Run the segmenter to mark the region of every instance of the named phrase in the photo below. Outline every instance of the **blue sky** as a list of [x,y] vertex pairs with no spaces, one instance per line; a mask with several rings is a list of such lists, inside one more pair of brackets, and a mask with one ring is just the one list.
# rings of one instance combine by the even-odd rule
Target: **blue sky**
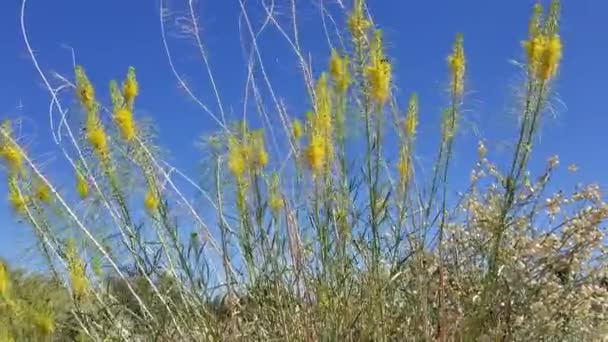
[[[493,157],[502,162],[510,155],[504,152],[515,131],[514,90],[519,84],[521,73],[509,60],[522,60],[520,41],[525,38],[532,0],[502,1],[472,0],[461,1],[433,0],[420,1],[370,0],[371,12],[377,25],[384,30],[389,54],[394,65],[397,94],[403,106],[410,91],[418,91],[420,99],[419,155],[423,165],[432,158],[437,138],[439,115],[445,103],[444,87],[446,78],[445,56],[449,53],[455,32],[463,32],[467,57],[467,90],[465,120],[473,124],[487,141]],[[160,35],[158,1],[127,1],[121,0],[87,1],[68,0],[58,1],[28,0],[26,20],[30,41],[44,69],[71,75],[71,55],[66,46],[74,48],[78,63],[83,65],[102,97],[109,79],[121,79],[130,64],[136,68],[141,90],[137,103],[138,113],[152,117],[160,130],[160,143],[172,151],[176,164],[195,177],[200,153],[193,143],[200,135],[217,129],[215,123],[195,106],[178,87],[168,65]],[[581,180],[604,184],[608,164],[603,150],[608,114],[603,100],[608,93],[605,83],[608,78],[608,45],[604,38],[608,33],[608,2],[601,0],[564,0],[561,32],[564,44],[564,57],[555,94],[564,105],[558,105],[558,117],[545,122],[535,153],[542,160],[553,154],[560,154],[563,167],[574,162],[581,168],[575,177],[561,173],[565,187]],[[57,164],[63,163],[52,146],[48,120],[49,96],[28,57],[20,30],[19,17],[21,0],[3,0],[0,9],[0,117],[23,118],[28,149],[39,160]],[[199,0],[197,5],[203,29],[202,34],[224,103],[231,117],[238,118],[241,113],[245,71],[238,27],[239,8],[236,0]],[[278,34],[271,28],[260,42],[269,75],[291,112],[300,117],[308,108],[295,60]],[[328,48],[322,35],[318,11],[305,0],[299,0],[300,33],[304,50],[309,51],[316,70],[320,70],[327,60]],[[170,42],[179,72],[186,75],[196,92],[213,107],[213,97],[195,48],[189,43],[170,35]],[[16,225],[6,205],[0,205],[0,257],[18,260],[28,257],[29,236],[21,225]],[[465,179],[471,166],[477,140],[471,125],[465,124],[458,138],[454,177]],[[171,0],[169,4],[177,16],[184,10],[186,1]],[[260,19],[259,0],[250,0],[252,20]],[[277,1],[282,12],[288,11],[287,1]],[[0,192],[5,197],[6,189],[2,181]],[[323,0],[331,7],[333,0]]]

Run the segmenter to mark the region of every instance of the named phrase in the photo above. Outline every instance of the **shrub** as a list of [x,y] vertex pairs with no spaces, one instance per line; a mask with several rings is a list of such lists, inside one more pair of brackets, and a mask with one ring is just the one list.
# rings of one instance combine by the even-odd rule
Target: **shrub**
[[[327,72],[313,73],[297,43],[293,43],[311,105],[304,121],[291,117],[269,83],[270,98],[259,94],[258,82],[268,82],[262,67],[262,80],[252,75],[251,86],[259,105],[262,128],[254,128],[255,120],[228,123],[218,95],[218,115],[197,98],[170,63],[181,85],[219,126],[218,132],[203,139],[207,181],[197,183],[165,161],[155,142],[154,128],[137,114],[137,96],[147,88],[138,84],[134,67],[129,69],[121,85],[114,81],[109,85],[110,104],[102,104],[97,95],[102,92],[88,78],[83,67],[75,66],[74,81],[61,77],[64,87],[72,90],[80,116],[63,120],[54,138],[74,181],[74,189],[61,189],[35,163],[7,121],[1,128],[0,151],[8,173],[9,202],[16,216],[33,230],[50,272],[43,276],[19,277],[2,265],[0,269],[0,339],[165,340],[482,340],[600,340],[608,337],[608,284],[603,224],[608,216],[598,185],[579,186],[571,193],[550,193],[549,181],[559,159],[551,158],[537,179],[528,170],[535,136],[549,106],[563,51],[559,31],[559,1],[552,1],[545,14],[539,2],[534,6],[523,50],[520,120],[513,153],[504,169],[489,160],[484,142],[478,142],[478,157],[467,192],[451,197],[448,182],[466,90],[466,53],[464,37],[458,33],[447,59],[448,102],[442,114],[439,147],[432,172],[424,175],[415,164],[419,98],[413,93],[402,108],[381,31],[373,25],[363,0],[356,0],[346,14],[343,48],[329,51]],[[196,42],[215,89],[215,83],[198,31],[195,11],[190,7],[189,33]],[[190,185],[205,203],[191,201],[183,185]],[[49,85],[55,107],[63,114],[62,98]],[[253,39],[250,54],[255,57],[259,47]],[[272,24],[292,42],[278,21]],[[351,150],[350,144],[362,147],[363,153]],[[249,60],[249,68],[263,62]],[[360,127],[361,134],[348,134]]]

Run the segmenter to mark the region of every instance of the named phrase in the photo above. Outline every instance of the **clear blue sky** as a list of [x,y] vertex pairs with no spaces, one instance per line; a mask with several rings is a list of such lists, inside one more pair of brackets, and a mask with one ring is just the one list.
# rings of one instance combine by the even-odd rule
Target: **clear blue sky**
[[[502,1],[472,0],[463,1],[433,0],[419,1],[369,0],[371,11],[378,26],[384,30],[402,105],[410,91],[418,91],[420,98],[421,118],[419,154],[424,162],[432,156],[438,131],[438,117],[446,99],[442,92],[446,77],[445,57],[449,52],[455,32],[463,32],[468,63],[467,80],[466,118],[477,127],[498,159],[505,158],[504,145],[515,132],[514,91],[521,74],[508,60],[522,58],[520,41],[525,38],[532,0]],[[121,79],[129,65],[135,66],[142,91],[137,103],[139,112],[151,116],[160,128],[161,143],[173,151],[176,164],[195,177],[196,167],[192,162],[201,156],[193,142],[201,135],[217,127],[179,90],[168,66],[160,35],[158,1],[126,0],[86,1],[69,0],[59,1],[29,0],[26,20],[30,40],[44,69],[71,75],[71,56],[65,45],[75,49],[78,63],[84,65],[90,78],[102,94],[110,79]],[[565,186],[579,179],[604,184],[608,163],[604,147],[608,110],[603,101],[608,94],[608,43],[607,0],[563,0],[562,32],[565,51],[558,84],[555,90],[564,105],[559,107],[558,118],[545,121],[540,142],[534,153],[543,160],[554,152],[560,155],[563,166],[575,162],[581,168],[574,180],[563,180]],[[0,117],[24,118],[31,153],[40,160],[58,164],[62,162],[52,145],[48,125],[48,109],[49,97],[27,55],[20,31],[19,16],[21,0],[2,0],[0,7]],[[241,114],[244,79],[244,66],[238,29],[239,6],[236,0],[199,0],[197,5],[203,28],[203,36],[225,105],[236,116]],[[307,105],[294,59],[276,32],[271,30],[261,42],[271,80],[279,85],[278,92],[293,113],[301,116]],[[195,49],[188,43],[171,38],[171,42],[179,71],[188,76],[198,94],[213,106],[213,98]],[[318,12],[304,0],[299,0],[303,49],[309,50],[317,71],[326,62],[327,46],[321,36]],[[28,239],[23,226],[15,224],[6,205],[0,206],[0,256],[16,260],[25,255]],[[475,150],[473,130],[463,125],[464,133],[459,135],[454,175],[466,179]],[[169,4],[179,13],[187,1],[172,0]],[[3,180],[0,184],[0,196],[5,197],[6,188]],[[259,19],[260,9],[253,9],[252,16]],[[58,158],[52,162],[53,152]],[[334,1],[324,0],[329,5]]]

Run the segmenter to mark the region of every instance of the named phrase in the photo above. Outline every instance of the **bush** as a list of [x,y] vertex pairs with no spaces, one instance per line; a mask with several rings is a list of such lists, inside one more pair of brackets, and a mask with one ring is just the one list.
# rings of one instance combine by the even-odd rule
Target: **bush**
[[[80,115],[62,120],[52,133],[74,181],[74,189],[60,189],[30,156],[7,120],[0,129],[0,149],[8,174],[8,200],[17,218],[33,229],[49,270],[48,274],[24,276],[0,264],[0,341],[25,340],[282,340],[428,340],[453,341],[606,340],[608,336],[608,285],[604,227],[608,211],[597,185],[579,186],[570,194],[561,191],[550,194],[549,180],[559,161],[553,156],[536,179],[528,171],[534,139],[549,106],[563,51],[559,34],[559,1],[552,1],[545,14],[539,2],[534,6],[523,50],[520,120],[512,154],[504,169],[491,162],[481,140],[467,191],[452,197],[448,182],[465,94],[466,53],[462,35],[457,35],[447,62],[449,99],[442,116],[439,146],[432,171],[424,175],[414,162],[419,100],[413,93],[404,108],[400,106],[381,32],[374,27],[363,0],[356,0],[347,13],[343,35],[346,47],[329,52],[327,71],[315,76],[297,44],[292,45],[301,67],[311,107],[303,122],[289,116],[274,91],[268,99],[257,91],[259,79],[253,76],[251,86],[259,106],[262,128],[254,129],[249,121],[230,123],[195,98],[200,107],[218,123],[219,131],[202,139],[206,168],[205,181],[196,183],[164,160],[151,125],[135,115],[139,88],[134,68],[129,69],[123,83],[109,83],[110,104],[104,105],[82,67],[76,65],[73,81],[60,77],[64,89],[72,89]],[[190,33],[208,62],[196,27],[196,17],[191,7]],[[63,98],[49,86],[55,107],[64,114]],[[172,69],[189,95],[194,96],[176,70]],[[204,202],[191,201],[192,192]],[[252,41],[252,57],[259,47]],[[348,146],[361,146],[362,154]],[[349,134],[360,126],[361,134]]]

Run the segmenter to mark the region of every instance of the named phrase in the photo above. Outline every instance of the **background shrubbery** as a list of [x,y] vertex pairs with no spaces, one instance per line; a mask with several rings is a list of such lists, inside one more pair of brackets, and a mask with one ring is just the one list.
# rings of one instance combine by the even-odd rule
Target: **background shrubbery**
[[[433,170],[422,173],[415,162],[419,98],[397,93],[381,34],[362,0],[356,0],[345,13],[344,48],[328,51],[326,72],[313,72],[297,44],[292,45],[303,75],[311,109],[302,121],[289,116],[277,95],[267,98],[255,93],[261,120],[272,124],[273,130],[256,129],[249,121],[226,122],[225,113],[214,113],[199,100],[202,110],[218,123],[218,132],[202,139],[206,173],[202,182],[194,181],[167,163],[155,141],[155,128],[136,114],[139,85],[132,67],[121,82],[109,83],[109,104],[99,100],[107,91],[90,80],[81,66],[75,66],[73,77],[55,76],[61,86],[55,89],[41,71],[61,119],[52,130],[63,166],[73,179],[73,188],[59,188],[28,152],[14,128],[18,123],[5,121],[0,130],[0,153],[6,169],[9,203],[17,220],[34,232],[48,272],[27,274],[0,261],[0,341],[215,340],[315,340],[566,341],[599,341],[608,339],[608,287],[605,230],[608,208],[597,185],[579,185],[572,191],[555,191],[548,185],[559,160],[552,156],[538,175],[528,171],[536,133],[551,103],[562,54],[559,21],[560,3],[554,0],[545,11],[540,4],[534,5],[523,49],[521,96],[516,104],[520,117],[510,159],[500,167],[489,159],[483,140],[476,146],[478,158],[465,191],[455,197],[449,187],[450,169],[466,91],[466,50],[463,35],[457,35],[447,60],[447,97]],[[209,65],[196,26],[196,15],[191,11],[191,34]],[[254,90],[258,83],[273,89],[264,76],[251,81]],[[192,190],[204,202],[190,201]],[[79,115],[65,116],[68,107]],[[179,78],[188,95],[195,96]],[[254,40],[252,56],[259,50]]]

